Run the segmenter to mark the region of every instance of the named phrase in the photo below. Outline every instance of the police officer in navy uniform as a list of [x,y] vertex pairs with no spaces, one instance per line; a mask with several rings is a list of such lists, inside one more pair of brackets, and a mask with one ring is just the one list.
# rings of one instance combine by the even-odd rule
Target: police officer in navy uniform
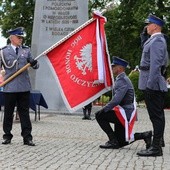
[[167,45],[166,40],[164,36],[161,32],[164,25],[165,24],[163,20],[154,15],[149,15],[146,21],[147,27],[147,32],[150,36],[150,37],[145,43],[144,42],[142,55],[139,70],[140,68],[139,83],[139,89],[143,91],[144,92],[145,100],[146,105],[151,122],[152,122],[154,135],[153,136],[153,142],[150,148],[149,149],[143,150],[137,153],[140,156],[161,156],[163,155],[161,142],[164,132],[165,127],[164,104],[165,94],[168,90],[167,91],[166,81],[164,75],[165,69],[168,63],[168,58]]
[[[13,137],[12,133],[11,132],[12,128],[13,118],[14,109],[17,103],[17,107],[19,114],[21,125],[21,134],[23,138],[23,141],[24,145],[35,146],[35,145],[32,140],[33,138],[31,134],[32,129],[32,125],[30,120],[29,111],[29,99],[31,87],[30,80],[28,72],[28,70],[25,70],[15,78],[5,85],[4,86],[4,93],[5,101],[4,110],[3,131],[4,131],[3,140],[2,144],[10,144]],[[6,79],[12,75],[28,63],[30,63],[33,69],[37,69],[39,66],[38,62],[32,58],[31,52],[29,47],[25,46],[22,45],[24,36],[25,36],[24,27],[20,27],[13,30],[8,31],[9,35],[10,44],[1,49],[0,53],[1,65],[4,65],[3,66],[5,70],[5,79]]]
[[[114,57],[113,59],[112,66],[112,70],[114,75],[116,76],[115,81],[115,85],[113,91],[113,96],[111,101],[105,106],[102,109],[95,113],[96,119],[101,128],[107,135],[109,139],[110,140],[103,145],[100,145],[100,148],[109,149],[116,149],[122,147],[131,143],[127,142],[125,138],[125,128],[121,123],[114,111],[113,108],[119,105],[125,110],[126,115],[128,122],[130,119],[131,115],[134,110],[134,96],[135,96],[134,92],[134,88],[130,80],[126,74],[124,69],[128,66],[128,62],[118,57]],[[152,131],[148,131],[148,132],[139,133],[135,133],[134,136],[134,141],[136,141],[142,139],[144,140],[146,144],[146,148],[149,148],[151,144]],[[114,131],[112,128],[110,124],[111,123],[115,124],[114,125]]]
[[[141,34],[140,33],[141,43],[141,47],[143,50],[143,47],[145,43],[150,37],[151,35],[150,36],[147,32],[147,30],[148,18],[145,23],[147,25],[145,25],[143,30]],[[164,147],[165,147],[165,143],[164,138],[162,135],[161,142],[161,146]],[[166,34],[163,34],[167,44],[168,46],[169,38]],[[165,68],[164,73],[164,77],[167,78],[167,72]]]

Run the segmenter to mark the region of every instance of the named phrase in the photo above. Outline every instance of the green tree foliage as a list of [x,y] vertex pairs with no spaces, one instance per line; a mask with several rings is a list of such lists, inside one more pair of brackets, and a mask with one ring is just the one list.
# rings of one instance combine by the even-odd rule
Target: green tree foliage
[[8,30],[13,29],[17,27],[24,27],[27,34],[27,36],[25,39],[25,44],[30,46],[31,42],[32,35],[33,21],[34,10],[35,2],[34,0],[0,0],[0,7],[1,5],[0,12],[0,23],[2,31],[2,35],[7,38],[9,36],[7,33]]
[[142,91],[138,89],[138,84],[139,76],[139,72],[137,71],[132,72],[134,71],[132,71],[129,75],[129,77],[134,87],[136,98],[136,102],[139,103],[139,102],[144,100],[144,96]]
[[113,0],[89,0],[89,16],[91,16],[92,11],[97,9],[100,10],[104,9],[107,4]]
[[[106,12],[105,15],[107,17],[108,21],[106,24],[106,32],[108,43],[108,45],[110,56],[119,56],[129,61],[132,69],[136,66],[134,65],[139,65],[142,49],[141,51],[140,40],[140,33],[142,32],[144,25],[145,27],[144,21],[150,13],[156,14],[160,17],[164,18],[167,22],[167,24],[163,31],[168,35],[170,34],[170,31],[168,31],[170,27],[170,1],[168,0],[137,0],[139,1],[133,0],[121,0],[120,5],[116,7],[111,11]],[[170,52],[170,46],[169,48],[168,46],[169,50]]]

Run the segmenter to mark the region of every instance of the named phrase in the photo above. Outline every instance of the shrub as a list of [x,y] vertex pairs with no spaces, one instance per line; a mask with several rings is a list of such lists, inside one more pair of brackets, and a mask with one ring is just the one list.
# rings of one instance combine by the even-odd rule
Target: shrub
[[144,100],[144,96],[142,91],[138,89],[138,84],[139,76],[139,72],[138,71],[134,71],[130,73],[129,76],[130,79],[134,87],[136,97],[136,101],[137,103]]
[[103,95],[100,97],[100,103],[105,104],[109,102],[110,98],[109,96]]

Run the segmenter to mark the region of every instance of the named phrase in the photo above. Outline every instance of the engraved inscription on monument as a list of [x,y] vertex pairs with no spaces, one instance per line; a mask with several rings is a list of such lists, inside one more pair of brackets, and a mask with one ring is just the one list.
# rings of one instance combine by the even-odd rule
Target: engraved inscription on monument
[[[78,4],[77,4],[76,0],[47,0],[47,3],[44,3],[44,5],[42,7],[43,14],[41,17],[41,26],[43,29],[43,31],[46,31],[49,36],[62,36],[62,37],[67,35],[75,29],[75,25],[77,28],[78,20],[78,15],[77,11],[79,10]],[[47,4],[49,5],[45,5],[45,4]]]

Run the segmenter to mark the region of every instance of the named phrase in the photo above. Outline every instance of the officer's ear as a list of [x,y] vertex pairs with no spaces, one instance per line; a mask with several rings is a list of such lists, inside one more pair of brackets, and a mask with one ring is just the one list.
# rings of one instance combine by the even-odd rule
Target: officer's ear
[[125,69],[125,67],[120,65],[119,64],[119,69],[124,71]]

